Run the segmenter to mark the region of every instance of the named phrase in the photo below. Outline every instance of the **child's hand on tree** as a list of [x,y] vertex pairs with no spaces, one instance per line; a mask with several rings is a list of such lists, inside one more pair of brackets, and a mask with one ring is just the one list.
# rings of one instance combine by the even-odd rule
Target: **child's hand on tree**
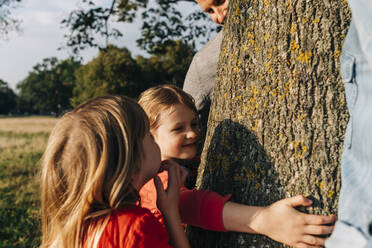
[[328,224],[333,224],[336,220],[336,216],[332,215],[328,216],[312,215],[303,213],[296,210],[295,207],[304,206],[310,206],[312,201],[300,195],[278,201],[269,206],[258,211],[255,218],[253,218],[251,227],[258,233],[266,235],[272,239],[289,245],[297,248],[310,247],[323,247],[326,239],[323,235],[327,236],[332,233],[334,226]]

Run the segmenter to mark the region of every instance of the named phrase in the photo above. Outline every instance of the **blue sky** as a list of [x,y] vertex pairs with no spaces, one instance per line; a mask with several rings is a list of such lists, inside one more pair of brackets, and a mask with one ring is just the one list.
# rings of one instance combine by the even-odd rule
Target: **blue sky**
[[[18,33],[11,33],[6,40],[0,38],[0,78],[9,84],[11,88],[15,89],[16,84],[25,78],[35,65],[41,62],[45,58],[56,56],[61,59],[68,58],[68,50],[57,51],[57,48],[63,46],[65,41],[62,35],[67,31],[61,28],[60,21],[67,16],[70,11],[78,7],[79,0],[23,0],[19,7],[13,12],[15,18],[22,20],[21,29],[22,31]],[[135,41],[140,36],[140,24],[135,22],[134,24],[111,24],[123,32],[124,36],[120,40],[111,42],[121,47],[126,46],[134,55],[141,54],[145,53],[137,48]],[[91,49],[82,53],[85,63],[97,55],[97,49]],[[106,0],[99,0],[102,2],[109,2]]]

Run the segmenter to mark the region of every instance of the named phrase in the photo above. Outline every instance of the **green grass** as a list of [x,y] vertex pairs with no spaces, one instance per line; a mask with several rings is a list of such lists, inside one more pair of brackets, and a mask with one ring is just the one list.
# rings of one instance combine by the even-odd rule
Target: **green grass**
[[46,144],[50,130],[45,130],[37,133],[21,132],[4,131],[0,130],[0,228],[0,247],[5,247],[9,248],[16,247],[38,247],[40,244],[41,232],[40,209],[40,197],[39,162]]

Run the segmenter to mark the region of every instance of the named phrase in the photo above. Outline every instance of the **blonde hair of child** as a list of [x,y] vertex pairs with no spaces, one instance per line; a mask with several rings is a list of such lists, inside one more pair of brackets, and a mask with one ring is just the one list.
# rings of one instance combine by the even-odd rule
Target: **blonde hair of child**
[[141,93],[140,97],[138,102],[145,111],[149,119],[150,125],[150,129],[154,130],[158,128],[160,124],[159,121],[161,112],[162,112],[177,104],[183,104],[185,105],[197,114],[198,113],[195,104],[194,100],[191,95],[190,95],[178,87],[174,85],[160,85],[148,89]]
[[43,234],[41,247],[82,247],[84,236],[92,243],[94,238],[97,245],[97,237],[92,238],[91,234],[100,236],[107,222],[101,219],[108,219],[111,212],[122,207],[126,204],[136,204],[140,201],[138,193],[132,184],[133,175],[139,172],[141,160],[144,154],[142,142],[149,129],[148,119],[142,108],[132,99],[119,96],[106,96],[93,99],[79,106],[65,115],[59,120],[51,134],[45,151],[42,158],[42,168],[41,191]]

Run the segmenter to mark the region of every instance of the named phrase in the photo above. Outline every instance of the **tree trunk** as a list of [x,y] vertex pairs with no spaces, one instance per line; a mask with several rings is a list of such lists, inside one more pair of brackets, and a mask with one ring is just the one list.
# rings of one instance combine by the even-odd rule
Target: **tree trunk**
[[[224,195],[232,192],[232,201],[250,205],[268,205],[280,199],[301,194],[314,199],[313,207],[304,211],[319,214],[336,213],[338,196],[340,185],[340,164],[344,133],[348,118],[344,90],[339,71],[339,59],[343,42],[350,20],[350,14],[346,1],[322,0],[230,0],[227,21],[225,25],[217,78],[211,110],[209,117],[208,128],[197,184],[200,189],[209,189]],[[236,233],[218,233],[190,227],[188,234],[193,247],[283,247],[265,236]]]

